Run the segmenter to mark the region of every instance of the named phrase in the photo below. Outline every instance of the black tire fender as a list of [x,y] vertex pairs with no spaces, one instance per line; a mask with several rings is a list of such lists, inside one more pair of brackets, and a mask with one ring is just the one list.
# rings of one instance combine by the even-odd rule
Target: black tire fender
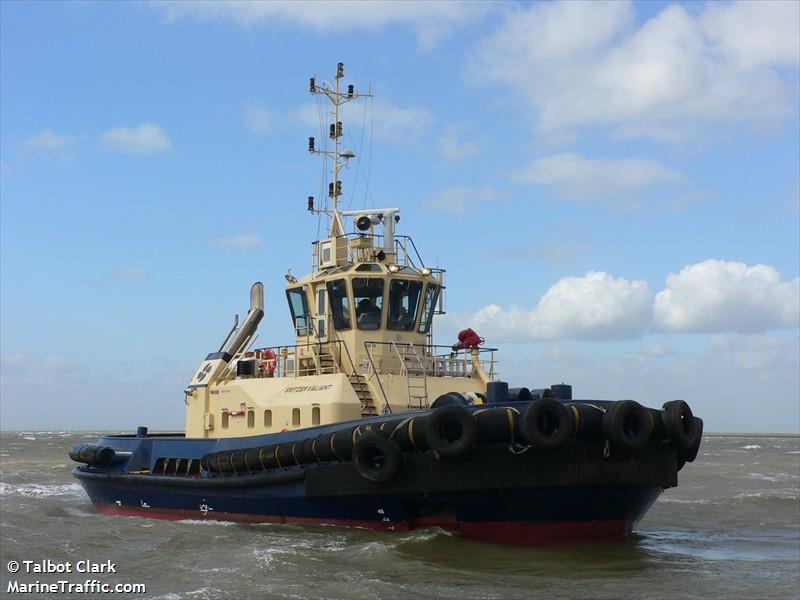
[[685,451],[684,455],[686,462],[693,462],[697,457],[702,440],[703,426],[703,420],[697,417],[692,417],[694,424],[694,431],[695,438],[691,446]]
[[454,405],[448,405],[436,409],[427,420],[425,434],[426,439],[430,447],[442,457],[453,457],[463,454],[473,447],[478,441],[478,425],[471,411],[464,406]]
[[371,481],[382,483],[387,482],[394,478],[402,462],[402,454],[397,444],[375,431],[366,431],[356,442],[353,448],[353,461],[356,471],[363,477]]
[[651,416],[645,408],[637,402],[632,400],[621,400],[610,405],[603,416],[602,423],[602,429],[603,437],[619,448],[628,449],[633,449],[638,447],[646,441],[652,431],[653,425]]
[[663,405],[662,420],[666,434],[670,440],[671,445],[677,449],[689,450],[696,441],[696,435],[697,423],[694,421],[691,409],[685,401],[681,400],[675,400],[667,402]]
[[556,448],[564,445],[574,435],[574,422],[570,410],[561,402],[552,398],[540,398],[529,405],[520,419],[520,431],[525,442],[532,446],[542,448]]

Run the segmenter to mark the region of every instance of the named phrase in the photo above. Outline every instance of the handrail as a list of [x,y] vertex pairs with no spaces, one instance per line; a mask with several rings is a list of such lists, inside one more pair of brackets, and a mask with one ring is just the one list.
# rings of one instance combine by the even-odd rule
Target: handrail
[[[420,359],[421,365],[426,375],[435,376],[447,375],[452,376],[466,376],[467,368],[472,365],[472,356],[466,352],[459,357],[459,351],[453,351],[451,347],[440,345],[426,345]],[[400,376],[404,374],[405,366],[402,359],[399,355],[399,347],[407,348],[416,346],[410,342],[393,342],[364,342],[376,346],[380,345],[393,347],[398,356],[401,366]],[[494,367],[496,362],[493,355],[497,348],[477,348],[478,352],[491,354],[483,362],[488,365],[488,373],[490,377],[494,378]],[[463,375],[460,368],[458,374],[451,368],[440,370],[435,367],[437,362],[448,363],[448,368],[458,363],[463,369]],[[445,354],[433,354],[436,349],[447,350]]]
[[392,412],[391,408],[380,378],[378,374],[368,345],[375,343],[373,342],[364,341],[364,345],[367,356],[370,363],[372,373],[378,383],[379,388],[384,401],[384,414],[391,414]]

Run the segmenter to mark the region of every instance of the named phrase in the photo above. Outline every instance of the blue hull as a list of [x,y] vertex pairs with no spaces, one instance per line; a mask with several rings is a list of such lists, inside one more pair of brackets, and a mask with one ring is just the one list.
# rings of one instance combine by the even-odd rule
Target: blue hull
[[251,522],[287,522],[361,527],[401,531],[435,525],[469,538],[495,542],[526,544],[618,538],[630,533],[663,489],[677,485],[676,451],[664,443],[649,442],[635,451],[611,450],[601,441],[574,440],[566,447],[552,450],[530,449],[521,453],[510,452],[507,443],[478,446],[462,457],[441,458],[432,452],[404,452],[401,468],[393,481],[378,483],[359,476],[352,462],[297,465],[263,472],[209,476],[205,471],[200,474],[160,474],[155,468],[164,457],[180,457],[184,464],[215,451],[302,440],[334,428],[324,427],[264,436],[219,440],[186,439],[179,435],[138,437],[130,436],[106,436],[98,443],[131,454],[124,462],[105,467],[81,466],[73,471],[101,513],[172,519],[209,519]]

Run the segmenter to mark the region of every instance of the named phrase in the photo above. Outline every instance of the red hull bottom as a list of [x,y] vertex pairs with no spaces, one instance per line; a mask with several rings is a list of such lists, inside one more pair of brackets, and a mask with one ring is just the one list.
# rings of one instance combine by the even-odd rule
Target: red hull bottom
[[[412,521],[397,521],[383,522],[343,519],[292,517],[219,512],[209,513],[203,519],[208,520],[256,523],[267,523],[317,525],[363,528],[384,531],[407,531],[429,527],[438,527],[467,539],[492,543],[523,545],[538,545],[558,543],[618,540],[631,532],[634,525],[632,521],[619,520],[599,521],[566,521],[544,522],[509,521],[460,522],[453,519],[429,517]],[[104,504],[95,504],[96,509],[103,515],[132,516],[170,520],[198,520],[197,510],[136,508]]]

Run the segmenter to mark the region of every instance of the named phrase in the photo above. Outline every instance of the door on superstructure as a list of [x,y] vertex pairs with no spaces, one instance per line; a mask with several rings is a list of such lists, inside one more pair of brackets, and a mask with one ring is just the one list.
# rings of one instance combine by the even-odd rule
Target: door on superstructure
[[328,341],[328,314],[327,290],[325,284],[317,286],[315,293],[315,308],[314,312],[315,326],[315,332],[317,337],[320,342],[324,342]]

